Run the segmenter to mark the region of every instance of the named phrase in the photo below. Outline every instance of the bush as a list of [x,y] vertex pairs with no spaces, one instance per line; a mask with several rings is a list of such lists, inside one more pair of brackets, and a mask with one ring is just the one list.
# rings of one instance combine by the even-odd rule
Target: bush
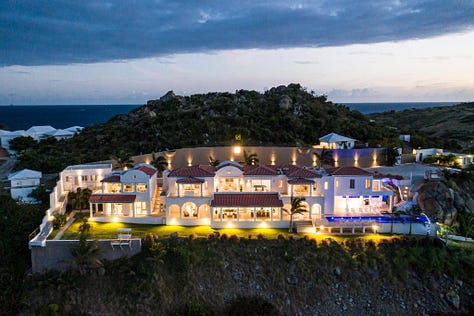
[[54,217],[53,224],[53,228],[55,229],[59,229],[65,225],[67,221],[67,215],[65,214],[55,214]]

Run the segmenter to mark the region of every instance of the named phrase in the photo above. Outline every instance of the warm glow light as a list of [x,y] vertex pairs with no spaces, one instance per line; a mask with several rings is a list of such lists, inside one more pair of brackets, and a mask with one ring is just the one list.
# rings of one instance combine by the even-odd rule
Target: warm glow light
[[112,221],[115,223],[119,222],[119,218],[115,217],[114,218],[113,216]]
[[227,224],[228,229],[229,228],[232,228],[233,227],[232,222],[229,221]]
[[319,226],[320,232],[324,230],[326,228],[324,227],[326,226],[322,225],[320,227]]
[[372,228],[375,234],[376,232],[377,234],[377,232],[379,228],[377,225],[373,225]]
[[173,218],[170,220],[170,224],[175,225],[176,224],[176,220],[177,219]]
[[267,226],[266,222],[262,221],[260,224],[260,227],[264,228],[268,227]]
[[239,146],[234,146],[233,151],[234,154],[240,154],[241,152],[241,147]]

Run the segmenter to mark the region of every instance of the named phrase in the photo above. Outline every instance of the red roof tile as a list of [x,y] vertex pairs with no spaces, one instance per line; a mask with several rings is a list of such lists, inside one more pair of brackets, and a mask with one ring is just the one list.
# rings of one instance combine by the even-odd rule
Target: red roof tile
[[112,194],[92,194],[89,200],[92,203],[132,203],[136,200],[136,195],[113,194]]
[[101,182],[112,183],[120,183],[120,176],[118,175],[111,175],[106,177],[102,180],[101,181]]
[[294,171],[286,175],[289,177],[302,178],[320,178],[322,177],[318,172],[311,170],[303,168],[299,168]]
[[141,171],[148,175],[148,176],[152,176],[158,171],[155,169],[150,167],[144,166],[140,166],[137,168],[136,169]]
[[270,175],[275,176],[273,175],[278,175],[277,171],[269,167],[262,165],[260,166],[245,166],[244,169],[244,175],[250,176],[259,175],[257,176],[264,175]]
[[292,179],[288,180],[288,184],[294,185],[295,184],[313,184],[314,182],[315,181],[303,178],[294,178],[296,179]]
[[194,166],[179,168],[172,171],[171,171],[168,177],[213,177],[215,173],[215,167],[210,166],[198,165]]
[[187,184],[200,183],[204,183],[205,180],[192,177],[188,177],[186,178],[182,178],[177,180],[176,183],[183,183]]
[[332,168],[326,169],[327,172],[332,175],[346,176],[369,176],[373,174],[360,168],[354,167],[339,167],[337,168]]
[[283,204],[279,197],[278,193],[215,193],[214,198],[211,202],[211,206],[216,207],[282,207]]

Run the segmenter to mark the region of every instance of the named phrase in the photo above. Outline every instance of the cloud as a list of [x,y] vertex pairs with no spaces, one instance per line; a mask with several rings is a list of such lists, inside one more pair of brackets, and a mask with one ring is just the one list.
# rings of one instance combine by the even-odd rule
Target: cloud
[[112,2],[52,0],[46,2],[22,0],[0,2],[0,66],[19,65],[40,65],[86,63],[170,55],[180,53],[209,52],[230,49],[306,47],[336,46],[359,43],[369,43],[431,37],[447,33],[460,32],[472,29],[474,25],[474,3],[470,1],[420,0],[407,1],[393,0],[378,1],[350,0],[299,1],[275,0],[260,1],[248,0],[231,2],[223,1],[158,1],[146,0],[133,2],[122,0]]

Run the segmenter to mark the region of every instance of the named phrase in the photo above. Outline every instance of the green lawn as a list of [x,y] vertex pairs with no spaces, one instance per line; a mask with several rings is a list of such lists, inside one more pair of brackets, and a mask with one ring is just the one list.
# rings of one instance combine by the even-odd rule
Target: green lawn
[[[269,239],[275,239],[280,233],[287,238],[291,235],[295,235],[304,236],[304,234],[294,234],[288,233],[287,229],[258,228],[252,229],[241,229],[235,228],[217,229],[213,229],[208,226],[201,226],[187,227],[181,226],[159,225],[131,224],[127,223],[106,223],[90,222],[91,226],[92,239],[110,239],[117,238],[117,228],[132,228],[132,236],[142,238],[148,233],[152,233],[160,238],[168,238],[172,233],[177,232],[178,236],[185,237],[194,234],[198,237],[206,238],[211,234],[216,231],[221,234],[234,235],[247,238],[251,235],[254,239],[260,234],[264,235]],[[62,238],[64,240],[78,239],[79,235],[78,230],[83,218],[86,214],[76,214],[75,221],[64,234]],[[329,237],[339,242],[349,239],[360,237],[356,235],[346,236],[338,236],[323,234],[308,234],[309,237],[320,241]],[[376,242],[392,237],[385,235],[370,234],[362,236],[367,240],[372,240]]]

